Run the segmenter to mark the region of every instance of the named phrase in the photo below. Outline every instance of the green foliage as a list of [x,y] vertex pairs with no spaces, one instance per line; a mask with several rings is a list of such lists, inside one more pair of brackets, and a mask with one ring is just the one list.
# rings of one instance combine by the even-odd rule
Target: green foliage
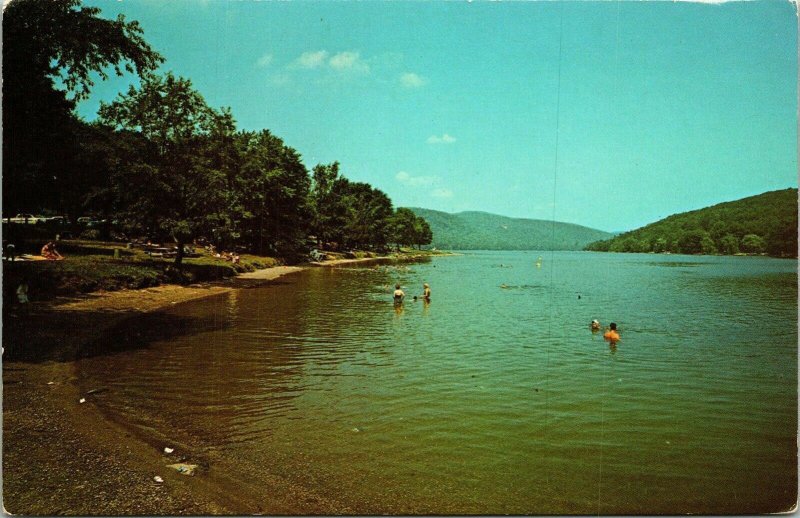
[[313,217],[311,230],[320,243],[335,242],[340,242],[344,239],[343,230],[346,223],[347,209],[342,198],[343,182],[347,181],[339,177],[339,162],[326,165],[320,164],[314,167],[312,174],[312,181],[311,202],[313,209]]
[[454,214],[419,208],[411,208],[413,212],[426,220],[432,231],[431,245],[441,249],[451,249],[470,250],[475,249],[498,250],[580,250],[590,242],[611,237],[610,233],[572,224],[540,220],[510,218],[481,212],[465,212]]
[[231,158],[236,164],[228,169],[235,172],[228,180],[232,206],[229,240],[239,242],[260,254],[271,253],[283,256],[292,256],[303,248],[311,221],[312,211],[309,195],[311,185],[308,173],[297,152],[267,130],[256,132],[239,132],[236,136],[236,155]]
[[796,223],[794,227],[790,225],[777,226],[767,233],[766,240],[766,250],[769,255],[776,256],[797,257],[798,253],[798,237]]
[[[742,252],[753,254],[768,253],[774,256],[797,257],[798,207],[798,189],[791,188],[767,193],[694,211],[674,215],[657,222],[610,239],[594,242],[586,246],[586,250],[627,252],[631,251],[664,252],[691,254],[734,254]],[[634,239],[643,245],[640,250],[634,250],[629,245]]]
[[720,240],[719,252],[725,255],[732,255],[736,254],[740,252],[739,245],[739,241],[734,235],[730,234],[725,234]]
[[433,233],[429,223],[424,218],[417,216],[414,226],[415,243],[420,247],[424,245],[429,245],[432,243]]
[[340,191],[347,214],[344,230],[344,237],[343,241],[348,248],[370,247],[381,247],[385,246],[389,237],[389,231],[390,219],[393,214],[392,203],[388,196],[380,190],[373,188],[368,184],[359,182],[342,182]]
[[[147,144],[148,154],[133,156],[131,161],[123,161],[112,176],[112,182],[123,210],[123,218],[132,221],[147,221],[172,237],[181,249],[183,244],[198,236],[212,234],[213,230],[227,223],[226,172],[220,165],[224,161],[225,145],[233,146],[234,122],[229,112],[211,110],[199,93],[194,90],[189,80],[168,74],[163,77],[152,74],[145,74],[138,88],[131,86],[126,94],[122,94],[111,104],[102,104],[99,112],[101,121],[123,131],[139,132]],[[175,265],[181,265],[182,254],[178,253]]]
[[[317,165],[313,170],[313,179],[311,193],[311,205],[313,209],[313,219],[311,230],[321,244],[332,243],[348,248],[384,248],[389,241],[397,242],[397,218],[390,199],[385,193],[365,183],[350,181],[339,174],[339,164],[335,162],[328,165]],[[417,243],[413,239],[403,243]]]
[[68,195],[73,175],[81,173],[81,142],[79,133],[83,124],[74,114],[75,101],[89,95],[95,74],[105,80],[109,66],[119,75],[126,71],[142,74],[157,67],[163,59],[143,40],[141,28],[136,21],[128,22],[121,15],[115,20],[101,19],[98,7],[82,7],[79,0],[14,0],[3,10],[3,207],[7,213],[51,207],[62,211],[70,208],[61,195]]
[[[84,230],[83,238],[108,239],[113,232],[178,244],[176,267],[183,264],[183,244],[201,236],[223,249],[271,254],[300,261],[309,250],[308,235],[312,231],[321,242],[335,242],[338,246],[383,249],[392,235],[393,207],[388,195],[366,183],[352,182],[339,175],[339,163],[316,166],[311,179],[297,152],[268,131],[238,131],[230,111],[210,108],[190,80],[167,73],[161,77],[152,72],[163,60],[144,40],[138,22],[99,19],[99,8],[81,6],[80,0],[13,0],[4,12],[4,179],[4,210],[18,212],[44,209],[76,219],[87,209],[107,220],[102,226]],[[119,74],[136,71],[142,80],[110,103],[101,103],[98,122],[88,125],[74,116],[75,101],[87,97],[96,76],[106,79],[109,67]],[[430,243],[431,230],[423,220],[413,220],[414,234],[408,244]],[[179,280],[194,274],[198,262],[188,261],[186,270],[167,272]],[[240,265],[213,265],[213,270],[249,268],[244,260]]]
[[400,245],[410,246],[415,243],[416,235],[416,228],[415,228],[417,217],[415,213],[410,209],[406,208],[398,208],[393,216],[391,225],[392,231],[392,241]]
[[748,234],[742,237],[740,248],[743,252],[748,253],[755,254],[759,254],[764,252],[766,248],[766,244],[764,239],[760,236],[756,234]]

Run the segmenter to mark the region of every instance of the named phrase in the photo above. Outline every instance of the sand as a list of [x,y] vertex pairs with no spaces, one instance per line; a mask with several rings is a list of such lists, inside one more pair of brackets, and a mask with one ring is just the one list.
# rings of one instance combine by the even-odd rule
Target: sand
[[[5,511],[13,514],[42,515],[68,514],[72,515],[249,514],[256,512],[279,514],[309,511],[324,512],[337,510],[304,494],[304,490],[276,482],[275,498],[268,502],[250,502],[224,474],[185,476],[166,466],[176,460],[164,454],[162,446],[149,444],[123,427],[106,419],[94,404],[92,394],[81,393],[77,383],[75,359],[81,345],[97,339],[126,319],[181,303],[271,281],[283,275],[299,271],[301,267],[278,267],[249,273],[224,283],[183,286],[168,285],[147,289],[93,294],[30,304],[24,311],[6,311],[4,315],[4,344],[23,348],[21,361],[3,361],[3,502]],[[295,502],[311,502],[310,506],[298,506]]]
[[22,310],[18,307],[4,311],[3,330],[4,347],[12,346],[15,361],[3,361],[3,503],[7,513],[31,515],[121,515],[300,514],[347,514],[351,511],[336,502],[278,478],[271,483],[269,501],[253,501],[245,487],[227,471],[208,466],[195,476],[186,476],[167,466],[177,459],[164,453],[162,444],[153,444],[123,425],[106,419],[93,401],[94,395],[81,392],[75,373],[79,355],[85,344],[98,343],[103,347],[102,338],[125,320],[196,299],[224,294],[233,290],[263,285],[282,276],[311,267],[332,267],[356,263],[385,262],[387,258],[334,260],[302,266],[278,267],[247,273],[223,282],[184,286],[166,285],[147,289],[99,293],[32,303]]

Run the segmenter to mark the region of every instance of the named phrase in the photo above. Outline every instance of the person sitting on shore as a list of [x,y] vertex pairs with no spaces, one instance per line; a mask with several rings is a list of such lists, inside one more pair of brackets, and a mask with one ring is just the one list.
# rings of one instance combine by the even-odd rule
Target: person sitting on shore
[[591,323],[591,330],[594,331],[599,331],[601,327],[601,325],[599,321],[597,319],[593,319]]
[[613,322],[609,324],[609,330],[604,334],[604,338],[612,342],[616,342],[620,340],[620,336],[617,330],[617,324]]
[[397,305],[402,304],[405,296],[400,284],[399,283],[395,285],[394,295],[393,293],[394,304]]
[[44,257],[47,260],[62,260],[65,258],[60,254],[59,254],[55,247],[55,243],[52,241],[50,241],[42,247],[40,255]]

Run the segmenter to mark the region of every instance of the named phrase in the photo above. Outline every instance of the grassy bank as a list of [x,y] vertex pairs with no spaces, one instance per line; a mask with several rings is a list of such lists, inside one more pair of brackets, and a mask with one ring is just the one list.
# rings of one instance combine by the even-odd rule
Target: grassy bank
[[[200,282],[216,281],[237,276],[238,274],[283,265],[283,261],[275,258],[245,254],[240,256],[240,262],[235,264],[204,252],[200,257],[184,258],[182,268],[177,270],[172,259],[152,257],[142,250],[126,248],[118,243],[83,240],[67,240],[58,242],[58,249],[66,258],[62,261],[3,261],[3,298],[6,308],[16,303],[15,290],[23,282],[27,282],[29,289],[29,298],[33,301],[48,300],[58,296],[68,296],[91,292],[149,288],[165,284],[185,285]],[[335,252],[325,252],[326,259],[319,264],[329,264],[341,261],[377,259],[411,260],[429,256],[445,255],[445,252],[404,248],[387,254],[367,251]],[[27,242],[21,246],[19,252],[35,253],[45,243]]]
[[[3,261],[4,299],[5,304],[13,304],[15,290],[23,281],[28,283],[30,300],[47,300],[56,296],[66,296],[97,291],[113,291],[125,289],[140,289],[166,284],[186,284],[224,279],[241,273],[281,265],[281,261],[275,258],[250,255],[242,255],[238,264],[206,254],[193,258],[185,258],[181,270],[175,269],[172,259],[151,257],[142,250],[124,248],[116,242],[76,241],[60,241],[57,248],[66,258],[61,261]],[[24,247],[33,250],[36,244]]]

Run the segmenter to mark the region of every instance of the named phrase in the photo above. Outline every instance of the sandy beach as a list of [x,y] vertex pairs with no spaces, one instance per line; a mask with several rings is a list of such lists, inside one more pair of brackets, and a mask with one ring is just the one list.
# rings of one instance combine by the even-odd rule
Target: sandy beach
[[[166,285],[148,289],[91,294],[75,298],[33,303],[26,314],[7,314],[5,325],[6,342],[32,350],[19,352],[24,361],[3,362],[4,412],[3,498],[5,511],[15,514],[102,514],[230,514],[255,508],[231,497],[217,478],[212,484],[202,476],[186,477],[164,467],[170,463],[160,449],[141,440],[122,427],[105,419],[93,404],[91,395],[81,394],[75,383],[75,359],[81,345],[98,339],[125,320],[177,304],[220,294],[256,284],[264,284],[286,274],[299,271],[301,267],[277,267],[250,273],[224,283],[187,286]],[[164,483],[155,482],[154,476],[161,476]]]
[[129,320],[182,303],[267,284],[283,276],[311,267],[325,267],[392,260],[383,258],[337,260],[302,266],[284,266],[250,272],[223,282],[185,286],[167,285],[147,289],[99,293],[32,303],[23,311],[5,312],[4,347],[14,349],[14,360],[3,363],[3,480],[4,509],[11,514],[44,515],[69,514],[73,515],[250,514],[255,510],[267,514],[341,514],[349,511],[336,503],[282,480],[274,479],[270,502],[248,502],[247,492],[237,490],[243,481],[228,478],[229,470],[207,466],[196,476],[184,476],[165,466],[177,460],[163,452],[164,444],[155,444],[152,438],[139,436],[121,423],[110,422],[92,402],[94,396],[77,385],[76,362],[87,343],[104,348],[103,337]]

